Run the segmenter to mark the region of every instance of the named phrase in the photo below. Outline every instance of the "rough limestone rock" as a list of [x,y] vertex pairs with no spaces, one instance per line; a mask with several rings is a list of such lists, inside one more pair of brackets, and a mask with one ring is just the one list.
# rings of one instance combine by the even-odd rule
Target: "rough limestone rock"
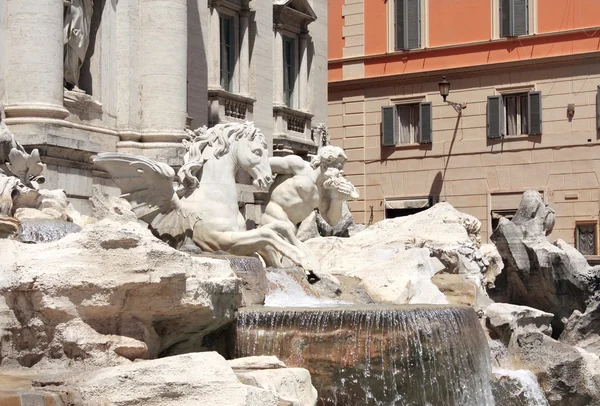
[[281,404],[286,404],[297,406],[315,406],[318,394],[311,381],[311,377],[308,370],[301,368],[286,368],[286,365],[275,356],[250,356],[227,361],[229,365],[234,371],[242,383],[260,388],[265,389],[277,394]]
[[251,357],[235,358],[237,359],[228,360],[228,363],[231,368],[235,370],[254,370],[271,369],[286,368],[286,364],[274,356],[249,356]]
[[550,323],[553,318],[553,314],[545,312],[529,307],[500,303],[492,303],[485,310],[486,322],[490,335],[494,339],[499,339],[506,344],[508,344],[513,333],[518,330],[533,330],[538,331],[550,336],[552,331]]
[[127,405],[174,406],[224,405],[231,406],[278,406],[278,396],[273,392],[241,383],[224,358],[214,352],[188,354],[134,363],[124,366],[104,368],[91,372],[75,374],[53,375],[34,381],[34,386],[60,393],[64,403],[75,406],[101,406],[108,405],[123,406]]
[[173,249],[158,240],[143,226],[136,222],[116,222],[106,218],[56,242],[32,245],[10,240],[0,240],[0,337],[1,366],[76,367],[126,364],[137,358],[153,358],[201,349],[206,335],[231,323],[241,299],[241,283],[232,271],[228,261],[209,258],[196,258]]
[[303,368],[283,368],[281,369],[264,369],[248,371],[236,371],[236,374],[242,383],[264,389],[277,394],[280,400],[284,404],[288,404],[292,406],[315,406],[318,398],[317,391],[312,384],[309,371]]
[[548,406],[548,402],[535,377],[531,371],[521,370],[514,371],[510,370],[497,369],[493,371],[491,383],[495,402],[497,406]]
[[584,313],[582,313],[576,309],[565,323],[565,328],[559,338],[561,342],[577,346],[587,351],[600,356],[600,302],[596,301],[590,304]]
[[316,255],[320,261],[322,274],[329,274],[340,279],[351,277],[360,280],[359,285],[375,302],[400,304],[409,303],[420,303],[445,304],[449,301],[432,281],[432,277],[441,271],[462,276],[477,289],[477,303],[482,306],[489,304],[484,285],[494,282],[494,272],[502,268],[501,263],[494,263],[495,269],[490,272],[490,258],[499,257],[492,247],[487,247],[485,256],[480,247],[480,222],[473,217],[457,211],[449,203],[439,203],[429,209],[414,215],[381,221],[349,238],[328,237],[308,240],[306,244]]
[[534,373],[551,406],[600,406],[600,360],[597,355],[589,353],[576,347],[564,344],[538,331],[523,330],[512,335],[508,349],[512,362],[512,366],[521,369],[528,369]]
[[489,291],[493,300],[533,307],[554,314],[553,326],[558,335],[562,329],[562,318],[569,317],[574,310],[584,311],[587,302],[600,282],[600,267],[590,267],[584,257],[577,250],[559,239],[552,245],[546,238],[554,223],[554,212],[547,207],[537,191],[527,191],[523,195],[520,206],[512,221],[501,218],[498,226],[491,238],[495,243],[505,263],[505,270],[496,282],[496,289]]

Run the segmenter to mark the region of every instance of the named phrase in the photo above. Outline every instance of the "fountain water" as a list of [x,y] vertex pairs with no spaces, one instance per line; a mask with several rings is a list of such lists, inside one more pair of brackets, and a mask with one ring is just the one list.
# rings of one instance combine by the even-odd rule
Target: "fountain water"
[[27,219],[21,221],[21,231],[19,235],[19,240],[23,242],[33,243],[50,242],[59,240],[66,236],[67,234],[81,231],[81,227],[71,222],[57,219]]
[[276,355],[289,366],[303,367],[309,370],[319,395],[319,405],[487,406],[494,404],[490,383],[491,370],[487,343],[475,312],[471,308],[454,306],[428,306],[367,307],[351,307],[311,309],[282,309],[268,308],[239,310],[235,341],[235,357],[259,355]]

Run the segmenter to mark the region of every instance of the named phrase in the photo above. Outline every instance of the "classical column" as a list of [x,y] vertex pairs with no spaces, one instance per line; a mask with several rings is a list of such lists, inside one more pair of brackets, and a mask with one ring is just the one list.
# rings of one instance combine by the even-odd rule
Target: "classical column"
[[239,21],[240,37],[239,71],[240,85],[239,92],[244,95],[249,95],[249,69],[250,60],[249,57],[249,9],[243,9],[240,13]]
[[299,54],[300,58],[300,64],[298,77],[299,97],[299,110],[305,111],[309,111],[308,100],[308,46],[308,42],[309,36],[307,32],[302,32],[300,35]]
[[274,29],[274,55],[273,60],[274,65],[273,67],[274,73],[273,77],[274,83],[273,91],[274,89],[274,105],[284,105],[283,94],[283,79],[284,81],[283,72],[283,38],[281,33],[279,30],[279,24],[275,24]]
[[141,14],[141,38],[140,61],[142,95],[141,99],[142,115],[142,142],[175,142],[185,137],[185,131],[187,112],[187,0],[140,0]]
[[70,114],[63,106],[63,14],[64,10],[63,1],[53,0],[6,0],[5,58],[0,63],[5,64],[6,74],[6,104],[4,108],[9,123],[11,118],[64,119]]
[[220,2],[219,0],[209,1],[210,14],[209,29],[209,35],[210,41],[207,45],[208,55],[208,85],[209,89],[215,89],[220,87],[220,62],[221,58],[220,33],[220,19],[218,9]]

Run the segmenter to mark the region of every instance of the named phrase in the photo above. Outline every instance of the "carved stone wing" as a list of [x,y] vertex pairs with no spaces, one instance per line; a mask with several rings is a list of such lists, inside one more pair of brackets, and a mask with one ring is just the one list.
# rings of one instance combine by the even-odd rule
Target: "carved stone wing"
[[164,214],[180,208],[180,202],[173,186],[175,171],[168,165],[143,157],[120,153],[101,153],[94,158],[94,163],[99,167],[110,173],[111,177],[123,193],[122,197],[131,202],[135,213],[141,218],[153,211],[159,212]]

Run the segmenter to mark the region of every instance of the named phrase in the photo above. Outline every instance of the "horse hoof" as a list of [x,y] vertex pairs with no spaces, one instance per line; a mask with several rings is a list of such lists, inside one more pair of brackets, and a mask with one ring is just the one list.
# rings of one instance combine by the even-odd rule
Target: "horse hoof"
[[308,271],[307,273],[307,277],[309,284],[313,284],[321,280],[321,278],[320,278],[311,271]]

